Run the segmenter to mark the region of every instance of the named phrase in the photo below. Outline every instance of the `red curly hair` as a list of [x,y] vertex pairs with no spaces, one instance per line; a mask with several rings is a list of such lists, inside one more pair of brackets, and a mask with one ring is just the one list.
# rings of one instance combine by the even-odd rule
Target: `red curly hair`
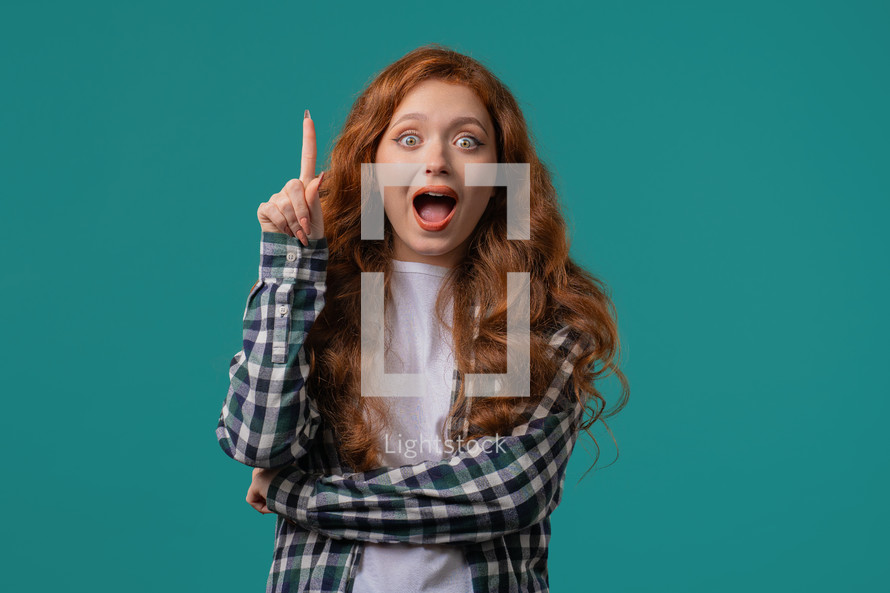
[[[529,163],[530,177],[530,241],[507,240],[506,188],[498,188],[472,234],[464,262],[449,270],[435,308],[440,320],[447,295],[453,295],[453,338],[455,364],[461,373],[506,373],[506,271],[530,273],[531,395],[529,405],[539,402],[559,368],[548,352],[548,336],[565,324],[579,335],[588,337],[572,376],[575,398],[584,403],[588,418],[581,426],[596,441],[588,428],[623,409],[629,393],[626,379],[618,368],[619,342],[614,307],[602,283],[570,258],[567,229],[548,170],[538,157],[521,110],[508,88],[477,60],[435,43],[413,50],[381,71],[356,99],[332,151],[320,195],[329,247],[326,304],[310,331],[304,346],[310,363],[308,387],[326,421],[334,428],[342,461],[358,472],[381,466],[377,437],[388,421],[385,399],[360,396],[360,348],[361,272],[383,272],[385,293],[389,299],[393,232],[388,219],[384,224],[384,240],[361,240],[361,163],[373,163],[380,140],[401,100],[422,80],[438,79],[472,88],[486,107],[495,127],[498,163]],[[521,420],[515,412],[518,398],[474,398],[469,410],[469,440],[485,435],[508,434]],[[605,400],[594,386],[595,380],[613,372],[622,384],[622,396],[614,408],[605,412]],[[464,381],[451,413],[467,410]],[[442,434],[443,440],[458,439],[458,435]]]

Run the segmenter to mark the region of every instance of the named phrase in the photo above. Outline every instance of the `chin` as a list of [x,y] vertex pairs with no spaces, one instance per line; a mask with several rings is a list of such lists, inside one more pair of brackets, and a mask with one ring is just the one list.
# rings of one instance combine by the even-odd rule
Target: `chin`
[[425,241],[421,240],[407,244],[408,248],[421,255],[430,256],[437,256],[447,254],[457,246],[445,241],[437,240]]

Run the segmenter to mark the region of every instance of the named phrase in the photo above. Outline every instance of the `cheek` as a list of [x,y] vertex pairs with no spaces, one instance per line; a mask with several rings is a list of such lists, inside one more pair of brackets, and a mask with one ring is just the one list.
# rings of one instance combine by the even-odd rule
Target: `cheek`
[[469,201],[467,210],[474,220],[478,220],[486,209],[490,200],[491,188],[479,188],[474,188],[472,192],[468,195]]
[[394,228],[401,229],[410,222],[410,218],[413,214],[406,204],[404,195],[396,193],[403,190],[396,188],[388,187],[383,194],[383,204],[384,216]]
[[404,203],[404,192],[403,188],[390,186],[382,187],[381,185],[381,190],[383,197],[384,208],[393,208]]

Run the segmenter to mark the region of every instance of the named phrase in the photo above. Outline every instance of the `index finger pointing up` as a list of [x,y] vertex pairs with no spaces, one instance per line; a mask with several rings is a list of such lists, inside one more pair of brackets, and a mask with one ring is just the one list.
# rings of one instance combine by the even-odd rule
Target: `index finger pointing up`
[[317,153],[315,128],[308,109],[304,111],[303,128],[302,152],[301,157],[301,168],[299,178],[306,187],[315,178],[316,156]]

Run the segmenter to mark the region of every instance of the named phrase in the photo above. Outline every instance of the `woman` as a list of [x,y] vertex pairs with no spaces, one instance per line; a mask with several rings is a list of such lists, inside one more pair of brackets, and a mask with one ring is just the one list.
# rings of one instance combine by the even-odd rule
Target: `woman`
[[[216,431],[227,455],[255,469],[247,500],[257,511],[277,514],[275,550],[267,591],[421,592],[548,591],[549,516],[560,501],[565,468],[579,431],[623,408],[628,386],[616,363],[619,345],[614,309],[600,282],[570,259],[564,220],[547,170],[536,155],[522,113],[508,89],[477,61],[436,44],[415,49],[382,71],[355,102],[333,150],[329,169],[316,178],[314,124],[306,111],[301,175],[257,209],[262,233],[260,277],[249,296],[245,313],[243,350],[231,361],[231,384]],[[362,272],[383,272],[386,301],[386,373],[425,373],[424,396],[362,397]],[[468,397],[466,373],[506,373],[507,272],[529,273],[529,397]],[[507,188],[471,185],[465,174],[476,163],[529,163],[530,240],[507,239]],[[362,240],[362,163],[414,164],[417,172],[405,184],[383,189],[384,239]],[[624,388],[618,406],[609,413],[593,382],[607,372],[615,373]]]

